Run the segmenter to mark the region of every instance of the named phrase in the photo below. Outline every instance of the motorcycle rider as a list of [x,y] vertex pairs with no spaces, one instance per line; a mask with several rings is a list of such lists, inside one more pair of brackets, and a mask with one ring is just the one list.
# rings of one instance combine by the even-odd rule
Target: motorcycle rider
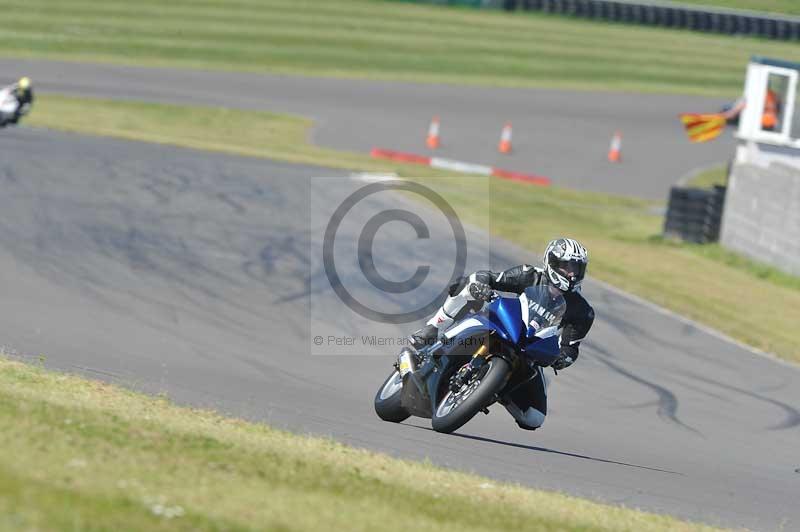
[[[574,239],[559,238],[550,242],[544,252],[542,269],[526,264],[517,266],[500,273],[488,271],[478,271],[460,279],[449,288],[449,295],[440,309],[428,322],[426,326],[411,335],[410,343],[416,350],[436,342],[440,334],[471,311],[477,311],[493,294],[493,290],[520,294],[528,287],[538,285],[548,285],[561,292],[566,302],[566,309],[561,321],[560,356],[552,365],[557,371],[569,367],[578,358],[580,341],[585,338],[594,321],[594,311],[579,292],[588,262],[588,251]],[[540,368],[533,367],[515,383],[510,383],[511,392],[500,400],[522,429],[535,430],[543,424],[547,411],[547,383]]]
[[28,77],[22,77],[14,84],[0,91],[0,95],[6,95],[17,102],[12,111],[0,111],[0,127],[9,124],[16,124],[22,116],[26,115],[30,110],[33,103],[34,96],[31,82]]

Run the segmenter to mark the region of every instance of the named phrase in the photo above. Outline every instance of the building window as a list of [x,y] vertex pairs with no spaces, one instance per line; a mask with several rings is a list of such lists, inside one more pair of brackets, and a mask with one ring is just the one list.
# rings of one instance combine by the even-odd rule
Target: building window
[[769,73],[767,80],[767,88],[761,116],[761,130],[765,131],[778,133],[782,132],[785,118],[785,112],[790,79],[788,75]]

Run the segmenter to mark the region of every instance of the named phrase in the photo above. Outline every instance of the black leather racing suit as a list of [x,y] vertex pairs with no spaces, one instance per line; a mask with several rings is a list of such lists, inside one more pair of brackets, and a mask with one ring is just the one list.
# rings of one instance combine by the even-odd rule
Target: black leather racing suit
[[[569,356],[574,360],[578,358],[580,341],[587,335],[594,321],[594,310],[579,292],[562,292],[566,305],[565,315],[562,317],[561,354]],[[520,265],[498,274],[487,271],[476,272],[476,280],[486,283],[495,290],[520,294],[529,286],[535,286],[548,283],[547,277],[542,270],[528,265]]]
[[12,93],[18,102],[18,106],[16,111],[9,121],[14,124],[18,123],[19,119],[30,111],[34,100],[33,89],[31,88],[24,90],[17,88]]
[[[414,340],[423,342],[435,340],[439,333],[464,316],[471,310],[478,310],[483,304],[471,297],[469,288],[472,283],[478,282],[486,284],[494,290],[520,294],[528,287],[549,283],[547,277],[541,269],[524,264],[499,273],[488,271],[478,271],[462,278],[449,287],[449,296],[441,308],[429,321],[426,327],[415,333]],[[511,391],[505,399],[506,408],[516,420],[520,427],[532,430],[542,425],[547,411],[547,384],[541,369],[537,368],[520,377],[517,383],[511,383]],[[594,310],[579,292],[562,292],[567,305],[561,324],[561,357],[570,357],[573,362],[578,358],[580,341],[585,338],[594,321]]]

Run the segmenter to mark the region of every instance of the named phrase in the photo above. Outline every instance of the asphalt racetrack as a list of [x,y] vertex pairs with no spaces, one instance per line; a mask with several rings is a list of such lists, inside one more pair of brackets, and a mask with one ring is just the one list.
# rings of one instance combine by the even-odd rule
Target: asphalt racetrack
[[[551,380],[549,416],[542,430],[521,431],[499,405],[451,436],[431,432],[428,420],[412,418],[403,424],[382,423],[373,413],[372,396],[390,370],[395,348],[378,349],[379,356],[326,356],[315,352],[311,336],[361,334],[342,312],[317,311],[344,308],[331,294],[316,290],[325,276],[314,258],[314,239],[325,223],[316,213],[365,184],[339,171],[19,127],[0,131],[0,279],[3,296],[0,335],[5,349],[31,359],[44,355],[47,365],[121,383],[151,392],[164,392],[180,402],[208,407],[304,433],[328,435],[355,445],[479,473],[495,478],[718,524],[766,530],[800,528],[799,489],[800,373],[796,367],[756,355],[589,280],[585,290],[599,317],[577,364]],[[413,236],[403,224],[390,223],[377,234],[378,269],[399,280],[426,254],[414,252]],[[487,260],[495,269],[534,259],[529,254],[466,226],[472,269]],[[370,198],[376,208],[396,208],[412,202],[395,191]],[[369,334],[390,336],[404,335],[411,325],[372,324]],[[433,227],[429,241],[445,249],[454,240],[445,228]],[[432,294],[446,282],[448,272],[432,271]],[[345,224],[338,237],[346,246],[357,238]],[[355,287],[368,284],[349,269]]]
[[[112,65],[32,60],[0,59],[0,75],[14,73],[31,75],[37,90],[73,95],[204,105],[217,105],[295,114],[315,118],[313,142],[328,147],[364,153],[375,147],[439,156],[548,176],[559,186],[665,200],[670,186],[694,169],[727,162],[733,155],[735,144],[730,131],[711,143],[689,144],[677,116],[683,112],[717,112],[727,100],[677,95],[653,95],[532,89],[512,89],[320,78],[242,73],[131,67]],[[424,140],[432,115],[440,115],[442,147],[433,153],[425,147]],[[513,154],[503,156],[496,151],[501,129],[507,120],[514,126]],[[611,164],[606,160],[610,141],[615,129],[622,133],[622,164]]]

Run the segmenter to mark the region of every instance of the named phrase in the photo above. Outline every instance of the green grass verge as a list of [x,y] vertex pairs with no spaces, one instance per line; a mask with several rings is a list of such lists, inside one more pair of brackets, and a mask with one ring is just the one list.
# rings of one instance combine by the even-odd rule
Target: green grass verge
[[[781,271],[769,265],[754,261],[744,256],[726,249],[718,244],[690,244],[675,242],[660,242],[664,246],[674,245],[679,248],[687,249],[700,256],[731,268],[745,272],[754,278],[764,280],[776,286],[794,290],[800,291],[800,277],[791,275]],[[781,301],[776,301],[776,309],[782,311]],[[657,236],[654,240],[660,240]],[[793,359],[799,360],[798,356]]]
[[537,491],[347,447],[327,439],[296,436],[261,425],[225,418],[210,412],[176,407],[163,398],[151,398],[102,383],[51,372],[0,357],[0,444],[0,530],[230,530],[467,531],[490,530],[621,531],[712,530],[667,517],[598,504],[554,493]]
[[[28,124],[91,134],[98,134],[298,162],[313,163],[336,168],[390,171],[434,185],[448,201],[469,206],[467,221],[486,228],[488,222],[491,231],[528,249],[541,250],[549,239],[564,234],[580,239],[591,251],[590,275],[708,325],[760,349],[773,352],[789,360],[800,361],[800,287],[796,278],[756,265],[720,248],[679,244],[659,239],[663,221],[662,215],[653,214],[655,202],[565,189],[540,187],[493,179],[489,196],[475,181],[416,166],[387,164],[362,155],[318,148],[307,143],[309,120],[259,112],[73,98],[44,95],[29,118]],[[748,312],[740,312],[746,300]]]
[[716,185],[723,186],[727,185],[727,178],[728,166],[724,164],[710,168],[709,168],[696,174],[686,181],[685,186],[693,188],[698,188],[709,189]]
[[[800,290],[800,277],[787,274],[771,266],[753,261],[739,254],[729,251],[717,244],[701,245],[684,244],[672,242],[680,247],[689,248],[698,254],[737,269],[749,272],[755,277],[767,280],[778,286]],[[727,186],[728,176],[728,164],[721,164],[698,173],[685,182],[685,187],[709,189],[715,186]]]
[[497,10],[450,9],[377,0],[235,0],[223,3],[207,0],[141,0],[133,3],[126,0],[0,0],[3,16],[0,32],[0,54],[7,56],[96,61],[155,66],[170,66],[335,76],[515,86],[536,86],[688,93],[735,96],[741,92],[746,63],[752,53],[791,59],[797,55],[797,44],[744,39],[685,31],[601,23],[540,14],[516,15]]

